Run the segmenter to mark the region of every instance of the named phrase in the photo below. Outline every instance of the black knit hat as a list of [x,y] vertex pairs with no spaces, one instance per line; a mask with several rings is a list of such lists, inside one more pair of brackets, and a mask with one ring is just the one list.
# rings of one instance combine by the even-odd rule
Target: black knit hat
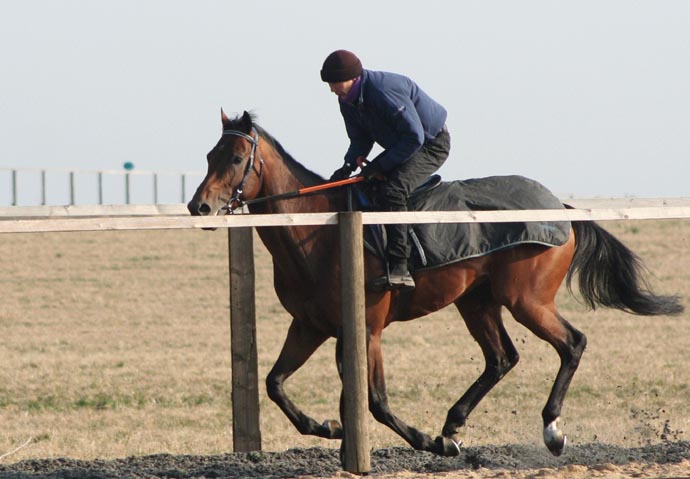
[[322,81],[330,83],[335,83],[350,80],[362,74],[362,64],[356,55],[349,51],[345,50],[338,50],[331,53],[325,60],[321,72],[320,71]]

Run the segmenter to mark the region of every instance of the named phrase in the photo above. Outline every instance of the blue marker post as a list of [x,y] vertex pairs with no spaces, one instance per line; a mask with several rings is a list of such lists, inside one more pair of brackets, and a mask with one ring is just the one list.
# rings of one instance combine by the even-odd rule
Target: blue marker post
[[134,169],[134,164],[131,162],[125,162],[122,167],[128,172],[125,175],[125,203],[130,205],[130,173],[128,173]]

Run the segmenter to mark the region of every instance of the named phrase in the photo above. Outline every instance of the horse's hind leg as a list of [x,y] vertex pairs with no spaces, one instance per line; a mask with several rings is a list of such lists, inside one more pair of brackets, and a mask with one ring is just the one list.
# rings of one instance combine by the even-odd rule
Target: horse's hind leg
[[558,427],[557,423],[560,417],[562,406],[568,389],[586,345],[586,336],[572,326],[558,314],[553,303],[546,304],[523,297],[517,303],[508,306],[515,319],[525,326],[536,335],[550,344],[556,349],[560,358],[560,366],[550,394],[542,413],[544,429],[544,443],[554,455],[559,456],[562,452],[566,443],[566,437]]
[[457,300],[455,304],[462,315],[469,331],[481,348],[485,359],[485,368],[481,375],[449,410],[442,432],[443,436],[458,442],[458,428],[465,425],[468,416],[481,400],[505,375],[519,361],[519,356],[503,325],[501,317],[501,305],[494,300],[487,284],[478,288]]
[[302,434],[334,439],[342,437],[342,426],[338,421],[332,420],[320,424],[302,412],[287,396],[284,391],[283,384],[295,371],[301,367],[314,352],[329,337],[305,326],[293,318],[284,344],[278,359],[266,379],[267,394],[280,408],[298,430]]
[[552,345],[560,357],[560,366],[550,394],[542,413],[544,441],[549,450],[555,455],[560,455],[565,447],[565,437],[557,425],[564,399],[586,345],[586,337],[558,314],[555,304],[555,297],[571,263],[574,247],[574,235],[564,246],[549,248],[527,246],[505,250],[497,256],[491,274],[491,289],[495,299],[508,308],[515,319],[538,337]]

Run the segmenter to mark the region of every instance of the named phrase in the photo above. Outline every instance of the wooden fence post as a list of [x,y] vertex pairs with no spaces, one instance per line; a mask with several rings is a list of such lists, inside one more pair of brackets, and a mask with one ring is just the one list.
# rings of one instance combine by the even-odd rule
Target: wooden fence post
[[346,471],[357,474],[364,474],[370,472],[370,450],[367,420],[368,406],[366,332],[365,315],[362,212],[344,212],[338,214],[341,255],[341,281],[343,336],[343,356],[344,432],[345,436],[343,466]]
[[228,228],[230,287],[231,352],[232,360],[232,398],[233,448],[234,452],[261,451],[261,438],[259,422],[258,369],[256,338],[254,254],[253,247],[253,227],[242,227],[240,228]]

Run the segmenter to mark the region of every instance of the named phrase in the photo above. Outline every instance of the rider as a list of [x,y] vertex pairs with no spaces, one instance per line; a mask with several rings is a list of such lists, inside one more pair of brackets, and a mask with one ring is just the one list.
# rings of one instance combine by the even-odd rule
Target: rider
[[[449,155],[450,145],[450,135],[445,125],[447,114],[446,110],[429,96],[410,79],[399,74],[363,69],[358,56],[346,50],[336,50],[325,59],[321,72],[321,79],[329,84],[330,90],[337,95],[350,144],[345,156],[345,164],[333,173],[331,181],[347,178],[359,165],[362,169],[361,175],[367,178],[384,177],[378,200],[382,209],[388,211],[407,211],[407,199],[410,193],[421,184],[443,164]],[[369,286],[374,289],[414,288],[415,284],[406,264],[411,253],[407,235],[408,225],[386,224],[388,261],[390,268],[390,283],[387,274],[375,279]],[[361,162],[370,152],[375,142],[385,150],[365,165]]]

